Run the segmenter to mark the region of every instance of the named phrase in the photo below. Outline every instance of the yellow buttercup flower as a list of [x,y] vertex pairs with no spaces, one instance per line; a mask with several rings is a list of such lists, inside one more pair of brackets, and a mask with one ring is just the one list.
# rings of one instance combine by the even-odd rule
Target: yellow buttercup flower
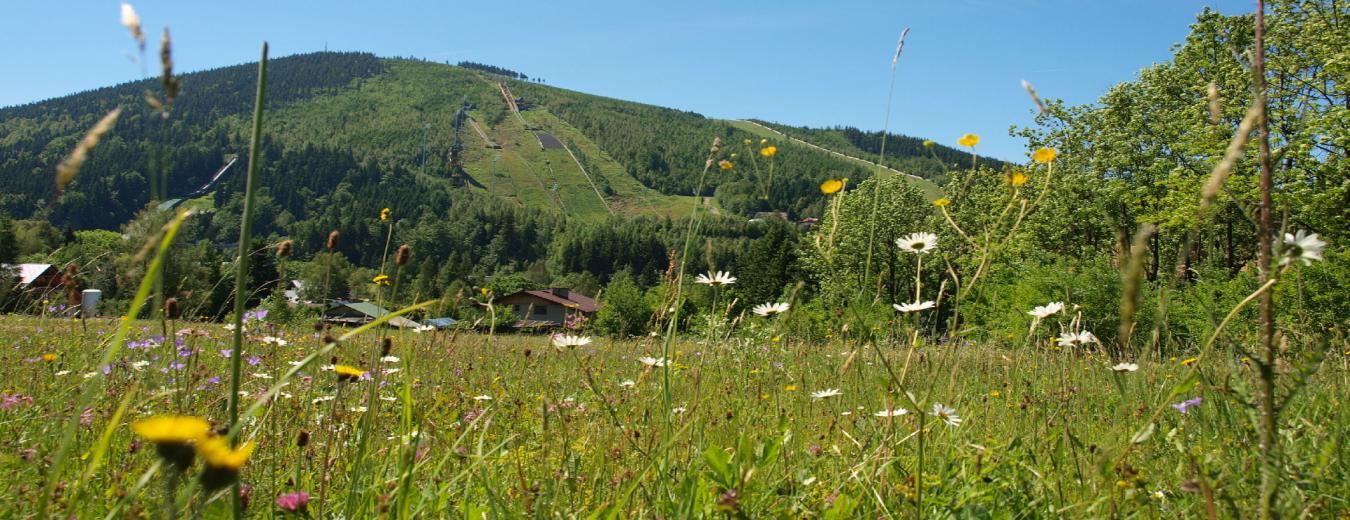
[[932,140],[924,140],[921,145],[925,148],[932,148],[937,144]]
[[1032,157],[1034,161],[1044,164],[1048,163],[1056,159],[1057,155],[1057,151],[1053,148],[1040,148],[1033,153]]
[[785,387],[785,391],[796,391],[798,387],[794,384],[790,384]]
[[488,287],[481,287],[479,291],[482,296],[486,297],[490,295],[491,291]]
[[1015,172],[1011,174],[1009,179],[1011,184],[1016,187],[1022,186],[1027,183],[1028,178],[1024,173],[1020,172]]
[[53,362],[57,360],[59,356],[54,353],[47,353],[42,355],[42,360],[46,362]]
[[958,141],[959,145],[967,147],[973,147],[977,145],[980,141],[980,136],[973,134],[967,133],[962,136]]
[[1198,361],[1198,358],[1194,357],[1190,357],[1185,359],[1180,362],[1181,365],[1186,366],[1193,364]]
[[941,197],[933,201],[933,205],[940,207],[945,207],[951,204],[951,200],[946,197]]
[[720,169],[725,170],[729,170],[734,167],[733,163],[727,160],[722,160],[718,162]]
[[383,208],[380,213],[380,222],[388,221],[392,213],[390,208]]
[[372,279],[372,283],[377,285],[386,286],[390,285],[390,277],[385,274],[381,274],[376,276]]
[[760,150],[760,154],[765,157],[773,157],[777,152],[776,146],[766,146]]
[[336,365],[334,369],[339,381],[353,381],[359,379],[364,376],[367,372],[354,367],[346,365]]
[[827,195],[833,194],[839,192],[844,186],[842,181],[834,179],[824,181],[820,186],[821,192]]

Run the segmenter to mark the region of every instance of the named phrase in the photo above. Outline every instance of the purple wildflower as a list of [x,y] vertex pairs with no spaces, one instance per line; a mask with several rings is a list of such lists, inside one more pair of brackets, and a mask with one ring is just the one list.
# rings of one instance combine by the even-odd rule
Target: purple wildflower
[[1172,407],[1184,414],[1188,413],[1188,409],[1199,405],[1202,401],[1202,397],[1196,397],[1194,398],[1170,405]]
[[261,363],[261,358],[257,356],[249,356],[246,360],[249,365],[255,366]]

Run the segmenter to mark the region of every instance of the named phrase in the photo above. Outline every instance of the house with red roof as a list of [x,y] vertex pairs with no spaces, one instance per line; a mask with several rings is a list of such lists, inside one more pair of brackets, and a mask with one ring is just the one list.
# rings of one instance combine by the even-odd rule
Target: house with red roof
[[590,319],[598,310],[600,305],[593,299],[565,288],[552,288],[541,290],[525,290],[510,294],[496,299],[496,305],[507,305],[520,320],[515,324],[515,328],[534,328],[562,326],[569,316],[580,314]]

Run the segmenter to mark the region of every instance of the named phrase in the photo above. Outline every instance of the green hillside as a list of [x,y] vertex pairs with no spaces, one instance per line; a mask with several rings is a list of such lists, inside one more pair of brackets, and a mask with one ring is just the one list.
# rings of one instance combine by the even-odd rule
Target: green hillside
[[[430,196],[441,192],[452,201],[484,196],[522,208],[591,221],[616,216],[685,216],[698,196],[708,197],[724,213],[745,215],[757,211],[783,211],[795,218],[819,215],[823,204],[815,187],[824,179],[849,177],[854,185],[883,170],[860,158],[868,156],[865,144],[809,130],[711,119],[695,113],[596,96],[528,82],[489,66],[465,67],[355,53],[317,53],[276,59],[271,66],[266,126],[267,170],[277,176],[265,182],[292,223],[326,210],[315,206],[316,197],[344,185],[383,184],[406,175],[403,187]],[[0,208],[18,218],[43,218],[60,227],[114,229],[154,198],[178,198],[198,188],[224,163],[223,158],[242,151],[254,70],[249,64],[183,75],[184,91],[165,118],[144,104],[144,92],[157,90],[155,81],[135,82],[0,110]],[[99,116],[118,105],[126,112],[76,180],[58,201],[48,172]],[[715,136],[736,147],[745,139],[767,139],[779,148],[772,177],[751,161],[708,175],[700,193],[695,193],[709,145]],[[472,181],[462,186],[449,176],[456,112],[467,102],[471,120],[461,128],[462,166]],[[232,172],[213,187],[217,207],[228,207],[228,199],[241,187]],[[887,165],[921,165],[918,177],[937,178],[923,157],[893,156]],[[919,178],[910,179],[931,197],[938,195],[938,185]],[[522,109],[514,114],[499,85],[504,85]]]

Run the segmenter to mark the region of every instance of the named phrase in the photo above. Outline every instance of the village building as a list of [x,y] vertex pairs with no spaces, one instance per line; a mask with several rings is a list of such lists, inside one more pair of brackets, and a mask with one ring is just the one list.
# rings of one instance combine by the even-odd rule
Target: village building
[[563,326],[569,317],[583,316],[590,319],[599,308],[599,304],[593,299],[565,288],[552,288],[543,290],[526,290],[506,295],[497,299],[496,304],[509,306],[519,320],[514,326],[518,328],[542,328]]
[[[389,311],[369,302],[337,302],[324,313],[323,321],[327,323],[352,326],[357,326],[372,322],[390,313]],[[386,325],[399,328],[415,328],[421,326],[416,322],[401,316],[396,316],[385,322]]]

